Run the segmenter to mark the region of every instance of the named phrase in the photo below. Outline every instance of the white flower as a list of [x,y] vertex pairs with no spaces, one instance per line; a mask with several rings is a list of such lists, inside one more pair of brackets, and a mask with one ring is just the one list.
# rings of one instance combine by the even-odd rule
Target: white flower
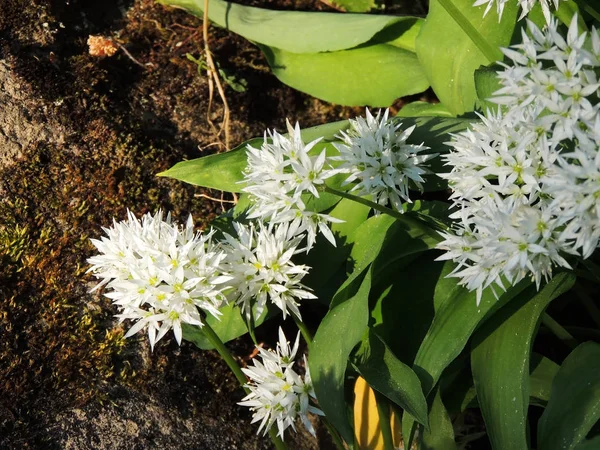
[[[476,0],[473,6],[476,7],[483,5],[487,5],[484,14],[484,18],[491,9],[495,2],[498,16],[500,21],[505,5],[510,1],[515,1],[513,0]],[[539,0],[543,13],[547,23],[550,23],[551,17],[550,4],[553,4],[555,9],[558,9],[560,0]],[[519,20],[526,16],[536,4],[538,0],[517,0],[522,10]]]
[[227,301],[222,291],[231,277],[224,275],[221,268],[225,255],[212,240],[213,230],[206,234],[194,233],[192,216],[190,216],[184,229],[171,222],[170,214],[165,221],[160,210],[153,216],[147,213],[140,222],[132,213],[128,211],[128,221],[114,222],[113,227],[104,230],[107,236],[99,240],[91,239],[100,254],[87,260],[93,266],[88,270],[103,281],[93,290],[105,285],[106,294],[120,309],[119,320],[129,319],[137,322],[126,332],[128,337],[146,328],[152,348],[172,328],[177,341],[181,344],[182,334],[181,323],[203,326],[200,309],[217,317],[221,314],[218,309]]
[[258,433],[266,434],[273,425],[277,423],[278,435],[283,439],[285,430],[290,426],[296,432],[295,423],[298,417],[312,435],[316,434],[308,418],[308,413],[323,415],[322,411],[310,404],[310,399],[316,399],[313,389],[308,366],[304,357],[306,370],[304,379],[293,369],[294,361],[298,347],[299,333],[292,349],[280,327],[279,329],[279,340],[276,351],[268,350],[258,347],[260,361],[253,359],[253,366],[241,369],[251,379],[245,386],[250,392],[239,404],[243,406],[248,406],[253,412],[252,423],[260,422]]
[[451,259],[458,263],[456,269],[449,275],[461,279],[460,283],[469,289],[477,291],[477,304],[479,304],[483,290],[489,286],[495,286],[505,289],[504,280],[513,285],[527,277],[532,277],[538,287],[543,279],[547,281],[552,275],[552,268],[557,265],[570,269],[569,264],[561,254],[573,253],[564,233],[561,220],[553,215],[550,207],[531,206],[495,196],[493,200],[482,202],[465,202],[455,218],[461,213],[463,217],[454,233],[443,233],[445,239],[437,247],[447,251],[439,260]]
[[248,164],[244,174],[245,186],[242,190],[250,195],[252,204],[249,210],[248,218],[277,223],[294,221],[298,224],[293,226],[300,233],[307,233],[309,244],[305,250],[309,251],[315,241],[317,230],[311,223],[316,216],[320,230],[335,247],[335,240],[327,225],[328,222],[341,222],[326,215],[307,210],[306,204],[307,198],[320,196],[319,192],[325,185],[325,180],[334,175],[328,164],[325,149],[313,157],[310,153],[321,138],[304,145],[298,122],[294,128],[287,122],[289,138],[274,131],[265,132],[264,142],[260,149],[248,146],[247,150]]
[[251,317],[253,307],[256,307],[256,315],[260,315],[269,301],[282,310],[284,318],[290,313],[301,319],[298,300],[317,298],[300,281],[308,273],[309,267],[292,263],[292,256],[302,251],[298,247],[303,237],[291,223],[266,226],[262,223],[246,225],[234,222],[237,238],[224,232],[225,240],[222,245],[227,254],[225,262],[227,270],[233,278],[230,283],[234,288],[228,295],[230,299],[241,306],[247,317]]
[[429,147],[407,144],[406,141],[414,129],[414,126],[402,131],[401,126],[388,119],[389,109],[382,115],[380,111],[374,118],[367,108],[366,118],[360,117],[350,121],[351,127],[347,132],[342,132],[343,143],[333,143],[341,154],[330,159],[342,162],[334,171],[349,174],[344,184],[348,184],[357,181],[350,191],[357,196],[370,195],[373,201],[383,205],[391,204],[397,211],[403,212],[402,202],[411,203],[408,190],[413,186],[422,190],[423,175],[430,172],[422,164],[436,155],[418,155]]
[[530,22],[521,44],[502,51],[513,61],[497,74],[502,86],[491,99],[500,105],[498,113],[487,112],[480,123],[474,124],[471,129],[454,136],[450,144],[454,149],[443,158],[452,168],[451,173],[443,175],[452,187],[455,212],[451,217],[457,220],[454,234],[446,233],[440,247],[448,252],[439,259],[451,259],[458,264],[452,275],[461,278],[460,283],[477,292],[479,302],[483,289],[494,284],[504,290],[503,282],[513,284],[526,277],[533,279],[538,287],[542,279],[549,280],[554,266],[571,267],[566,259],[570,255],[590,256],[600,243],[600,107],[597,100],[600,86],[596,77],[600,62],[600,39],[596,30],[591,31],[591,40],[577,30],[577,17],[573,17],[566,38],[560,35],[555,19],[543,32]]

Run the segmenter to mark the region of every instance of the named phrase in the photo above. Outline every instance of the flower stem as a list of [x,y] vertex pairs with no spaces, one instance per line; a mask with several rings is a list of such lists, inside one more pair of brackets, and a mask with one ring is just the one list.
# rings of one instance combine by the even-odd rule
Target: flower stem
[[586,0],[578,0],[578,2],[583,10],[585,11],[592,16],[595,20],[600,22],[600,12],[596,11],[592,6],[590,6]]
[[[351,200],[369,207],[380,212],[395,218],[409,226],[418,228],[438,242],[442,242],[443,238],[437,231],[432,228],[432,224],[421,219],[411,216],[411,213],[404,213],[404,214],[371,201],[364,198],[353,195],[346,192],[335,189],[325,185],[324,191],[338,196],[347,199]],[[442,227],[436,226],[437,229]]]
[[[246,393],[250,392],[245,386],[247,382],[247,379],[239,366],[223,342],[209,325],[205,319],[203,328],[202,326],[202,331],[227,364]],[[275,429],[271,427],[268,432],[273,444],[277,450],[288,450],[287,445],[278,437]]]
[[[328,420],[323,416],[321,416],[321,420],[327,429],[338,450],[345,450],[345,447],[338,433]],[[292,314],[292,316],[304,339],[305,340],[310,351],[312,344],[312,335],[302,320]]]
[[581,302],[588,312],[598,327],[600,329],[600,310],[596,304],[579,283],[576,283],[574,289]]
[[562,341],[568,346],[573,349],[577,347],[578,343],[572,335],[564,328],[550,316],[546,312],[542,316],[542,322],[556,337]]
[[377,408],[379,417],[379,421],[380,427],[382,434],[384,446],[384,450],[394,450],[393,435],[391,427],[390,407],[388,403],[386,398],[379,393],[374,390]]
[[494,48],[479,32],[462,13],[453,3],[452,0],[438,0],[439,3],[468,36],[471,40],[490,62],[490,64],[503,59],[503,55],[498,48]]
[[297,317],[293,314],[291,314],[295,322],[303,337],[307,344],[309,350],[310,350],[312,343],[312,335],[302,320]]

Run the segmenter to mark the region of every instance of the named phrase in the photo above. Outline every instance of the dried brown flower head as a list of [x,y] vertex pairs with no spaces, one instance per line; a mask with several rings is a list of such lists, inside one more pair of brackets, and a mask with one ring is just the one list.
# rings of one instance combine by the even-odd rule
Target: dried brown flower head
[[89,36],[87,43],[89,47],[89,54],[92,56],[101,57],[112,56],[116,53],[118,49],[118,45],[112,40],[108,38],[101,36]]

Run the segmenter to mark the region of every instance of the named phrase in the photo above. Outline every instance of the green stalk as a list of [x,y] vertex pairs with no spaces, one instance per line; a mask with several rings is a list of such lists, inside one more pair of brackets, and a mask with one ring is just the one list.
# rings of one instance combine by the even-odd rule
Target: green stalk
[[563,327],[550,316],[546,312],[542,316],[542,322],[556,337],[562,341],[568,346],[573,349],[577,347],[578,343],[572,335]]
[[453,3],[452,0],[438,0],[439,3],[468,36],[471,40],[490,62],[490,64],[503,59],[503,55],[499,49],[492,46],[479,32],[462,13]]
[[[250,392],[245,386],[247,382],[247,379],[239,366],[223,342],[209,325],[205,319],[202,329],[204,334],[227,364],[246,393]],[[271,427],[268,432],[272,442],[277,450],[288,450],[287,446],[277,435],[275,428]]]
[[[395,218],[404,223],[410,226],[414,226],[422,230],[439,243],[444,239],[435,230],[431,228],[431,224],[415,217],[411,217],[410,213],[404,213],[404,214],[371,201],[364,198],[353,195],[346,192],[335,189],[325,185],[324,191],[331,194],[347,199],[351,200],[369,207],[380,212]],[[439,225],[438,228],[442,228]]]
[[302,321],[302,320],[297,317],[293,314],[291,314],[294,320],[304,339],[307,344],[309,350],[309,352],[312,344],[312,335],[306,326]]
[[386,398],[376,391],[374,391],[375,397],[379,418],[380,427],[384,443],[384,450],[394,450],[393,435],[391,427],[390,414],[390,407],[388,403]]
[[596,304],[579,283],[577,283],[574,288],[575,291],[581,302],[588,312],[598,327],[600,329],[600,310]]
[[[321,416],[321,420],[327,429],[338,450],[345,450],[345,447],[338,433],[328,420],[323,416]],[[297,317],[293,314],[291,314],[304,339],[307,344],[309,351],[312,345],[312,335],[302,320]]]
[[582,9],[592,16],[595,20],[600,22],[600,12],[596,11],[592,6],[590,6],[586,0],[578,0],[578,2],[581,6]]

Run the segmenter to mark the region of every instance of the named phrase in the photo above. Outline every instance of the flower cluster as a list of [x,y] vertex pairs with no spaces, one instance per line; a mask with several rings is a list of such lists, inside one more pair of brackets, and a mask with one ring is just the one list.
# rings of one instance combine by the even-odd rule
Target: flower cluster
[[255,304],[259,315],[269,301],[281,309],[285,317],[290,312],[300,318],[297,300],[317,298],[300,282],[310,269],[304,265],[296,265],[291,261],[303,236],[287,224],[268,227],[259,224],[258,228],[235,223],[236,237],[226,234],[223,242],[215,242],[212,230],[206,234],[195,233],[191,216],[183,229],[172,223],[169,215],[164,221],[161,211],[154,215],[147,214],[140,221],[129,211],[127,221],[115,222],[112,228],[105,229],[106,237],[92,241],[100,253],[88,260],[92,266],[89,271],[102,280],[94,290],[104,286],[111,290],[104,294],[120,308],[120,320],[130,319],[136,322],[125,335],[128,337],[143,329],[147,331],[152,348],[169,330],[173,329],[177,342],[181,344],[183,323],[203,327],[203,314],[208,313],[218,318],[221,314],[219,309],[230,301],[236,301],[248,315]]
[[326,153],[324,149],[314,157],[311,153],[321,138],[304,145],[298,122],[294,128],[287,122],[289,136],[285,136],[273,131],[265,133],[264,142],[259,150],[251,146],[247,147],[248,164],[245,173],[245,186],[242,190],[250,195],[252,204],[249,210],[248,218],[277,223],[293,222],[292,227],[300,233],[307,233],[307,251],[314,245],[318,229],[333,245],[336,245],[334,236],[329,228],[328,223],[341,221],[330,216],[311,211],[306,207],[307,197],[320,197],[319,190],[325,186],[325,180],[334,175],[327,162]]
[[483,288],[493,284],[503,287],[503,277],[512,284],[529,275],[539,285],[543,278],[550,279],[553,266],[571,267],[565,258],[568,254],[589,257],[600,242],[600,115],[597,100],[600,86],[595,75],[600,65],[600,39],[596,30],[592,30],[591,37],[577,32],[577,17],[573,17],[566,40],[561,36],[554,20],[543,32],[530,22],[528,26],[529,34],[523,34],[523,43],[503,51],[513,62],[498,73],[502,86],[491,99],[500,105],[498,113],[488,111],[482,122],[455,136],[450,144],[454,150],[444,158],[453,169],[445,176],[454,192],[452,196],[456,210],[453,216],[459,224],[454,234],[445,234],[445,241],[438,247],[448,251],[441,259],[452,259],[459,263],[454,273],[470,289],[477,289],[479,302]]
[[92,267],[88,270],[103,281],[94,289],[105,285],[113,291],[105,294],[123,311],[118,316],[121,320],[131,319],[137,322],[127,331],[126,338],[147,327],[151,347],[173,328],[177,342],[181,343],[182,335],[181,323],[203,326],[199,309],[218,317],[220,308],[226,300],[223,290],[231,278],[222,273],[221,266],[226,255],[212,240],[213,230],[205,235],[194,233],[191,215],[183,229],[171,222],[170,215],[164,220],[160,211],[153,216],[147,213],[140,222],[132,213],[128,211],[128,221],[115,222],[111,229],[104,229],[107,236],[92,242],[101,254],[88,259]]
[[[496,4],[496,10],[500,20],[507,2],[515,0],[476,0],[473,6],[475,7],[483,5],[487,5],[484,14],[484,18],[495,4]],[[553,4],[555,9],[558,9],[560,0],[539,0],[540,5],[547,23],[551,23],[551,17],[550,4]],[[517,0],[522,11],[521,15],[519,19],[520,20],[527,15],[533,9],[537,2],[537,0]]]
[[315,432],[308,418],[308,413],[323,415],[322,411],[310,404],[310,400],[316,398],[312,386],[309,369],[304,357],[306,371],[303,379],[293,368],[299,343],[299,333],[292,348],[280,327],[279,332],[279,340],[276,350],[267,350],[257,347],[261,361],[254,359],[253,366],[241,369],[251,381],[245,386],[249,391],[248,395],[239,404],[250,408],[253,412],[252,423],[260,422],[258,433],[264,429],[264,435],[276,422],[279,436],[283,438],[285,430],[290,426],[295,432],[295,422],[299,418],[310,433],[315,436]]
[[411,145],[406,142],[414,129],[414,126],[401,131],[402,124],[396,123],[388,119],[389,109],[382,115],[380,111],[374,118],[367,108],[366,118],[360,117],[350,121],[351,128],[342,134],[343,143],[334,144],[341,154],[330,159],[342,162],[335,171],[349,174],[345,182],[347,184],[358,181],[349,192],[359,196],[368,195],[375,202],[385,206],[391,204],[398,212],[403,212],[402,202],[411,202],[408,191],[412,186],[422,190],[423,177],[428,171],[423,164],[436,155],[418,155],[429,148],[422,145]]
[[231,284],[236,287],[229,295],[230,299],[241,306],[247,317],[251,316],[253,307],[255,304],[257,317],[261,315],[268,300],[282,310],[284,319],[290,312],[300,319],[297,299],[312,299],[317,298],[300,282],[310,269],[304,265],[297,265],[292,262],[292,256],[302,251],[298,246],[304,237],[289,222],[267,227],[262,223],[246,225],[234,222],[237,238],[225,233],[224,247],[226,254],[226,270],[233,278]]

